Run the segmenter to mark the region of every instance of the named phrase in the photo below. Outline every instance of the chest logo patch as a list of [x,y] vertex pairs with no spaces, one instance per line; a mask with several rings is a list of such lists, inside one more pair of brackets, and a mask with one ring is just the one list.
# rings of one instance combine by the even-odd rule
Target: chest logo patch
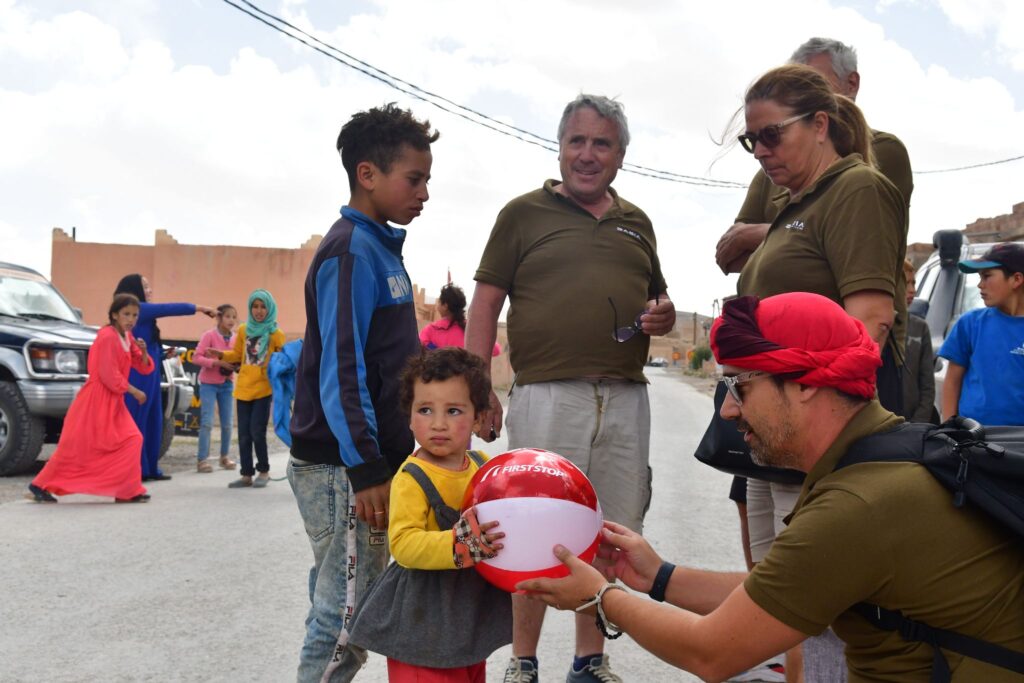
[[387,281],[392,299],[398,300],[409,295],[411,291],[410,284],[407,277],[400,274],[387,276]]
[[627,235],[638,241],[642,243],[643,239],[641,235],[635,231],[622,226],[616,226],[616,231],[623,234]]
[[1024,342],[1019,346],[1011,350],[1010,353],[1014,355],[1024,356]]
[[799,220],[795,220],[783,226],[788,230],[797,230],[802,231],[805,229],[805,225],[803,221]]

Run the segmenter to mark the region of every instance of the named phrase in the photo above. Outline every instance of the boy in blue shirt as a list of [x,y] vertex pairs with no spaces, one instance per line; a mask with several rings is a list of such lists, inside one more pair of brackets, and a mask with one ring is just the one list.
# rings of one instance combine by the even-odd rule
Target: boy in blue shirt
[[409,112],[391,104],[355,114],[342,128],[336,145],[348,178],[352,197],[317,249],[305,281],[306,331],[296,374],[295,404],[290,426],[293,443],[287,472],[315,557],[309,577],[310,607],[297,677],[298,683],[351,680],[367,657],[365,651],[347,646],[347,624],[366,587],[384,570],[389,555],[386,534],[390,482],[393,474],[414,449],[414,440],[399,401],[399,377],[408,358],[420,352],[412,288],[400,254],[407,231],[388,224],[408,225],[423,209],[432,162],[430,146],[438,137],[427,121],[419,121]]
[[954,415],[962,415],[988,425],[1024,425],[1024,244],[1015,242],[996,244],[979,259],[960,261],[960,271],[980,274],[979,290],[987,308],[969,311],[958,319],[938,353],[949,362],[942,393],[942,416],[944,420]]

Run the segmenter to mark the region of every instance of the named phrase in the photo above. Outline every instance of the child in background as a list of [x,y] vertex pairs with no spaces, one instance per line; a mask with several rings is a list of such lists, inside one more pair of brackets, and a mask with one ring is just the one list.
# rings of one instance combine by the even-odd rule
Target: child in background
[[[436,309],[441,318],[424,327],[420,332],[420,340],[423,347],[429,350],[450,346],[464,348],[465,329],[467,322],[465,314],[466,304],[466,298],[462,289],[456,285],[449,283],[442,287],[436,305]],[[499,356],[502,348],[496,342],[491,356]]]
[[479,525],[473,510],[458,514],[468,484],[486,458],[476,451],[466,451],[465,445],[489,404],[490,383],[481,359],[462,349],[448,347],[411,359],[401,380],[402,409],[411,414],[411,428],[420,447],[406,461],[391,483],[389,537],[391,553],[395,560],[369,589],[353,617],[349,643],[386,655],[390,682],[416,681],[484,683],[486,657],[511,641],[511,596],[485,582],[476,571],[465,571],[481,559],[494,557],[503,547],[497,521]]
[[[269,292],[263,289],[256,289],[248,297],[248,321],[239,327],[232,350],[226,351],[210,348],[205,351],[206,356],[233,364],[241,363],[234,395],[236,399],[241,470],[239,479],[228,484],[228,488],[265,487],[269,482],[269,462],[266,433],[270,415],[272,388],[266,371],[270,356],[281,349],[285,342],[285,336],[277,327],[277,309],[275,300]],[[252,453],[255,448],[257,462],[254,470]]]
[[212,348],[224,352],[232,349],[234,344],[233,331],[238,318],[236,308],[229,304],[222,304],[216,308],[217,326],[204,333],[200,339],[193,355],[194,362],[201,367],[199,374],[199,396],[201,405],[199,438],[197,458],[197,472],[208,473],[214,471],[208,460],[215,411],[219,415],[221,431],[220,448],[220,468],[231,470],[236,469],[236,463],[228,457],[233,419],[232,397],[234,386],[234,374],[238,368],[226,361],[205,356],[206,349]]
[[986,308],[968,311],[957,320],[938,353],[949,361],[942,392],[942,418],[947,419],[954,415],[968,417],[987,425],[1024,425],[1024,244],[1011,242],[994,245],[979,259],[961,261],[958,268],[965,273],[980,273],[979,289]]
[[100,330],[88,354],[88,378],[67,412],[57,449],[29,486],[29,497],[37,503],[57,503],[53,495],[79,493],[114,497],[117,503],[137,503],[149,501],[149,496],[141,483],[141,453],[144,439],[124,403],[124,394],[131,394],[141,404],[146,401],[146,393],[128,383],[130,368],[144,375],[154,372],[154,364],[143,340],[134,338],[131,332],[139,316],[140,302],[134,295],[122,293],[115,296],[108,311],[109,324]]

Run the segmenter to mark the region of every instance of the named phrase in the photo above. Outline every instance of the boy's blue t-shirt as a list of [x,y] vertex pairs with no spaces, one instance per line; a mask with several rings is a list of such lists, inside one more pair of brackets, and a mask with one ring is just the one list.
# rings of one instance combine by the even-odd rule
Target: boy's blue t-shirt
[[966,312],[958,320],[937,354],[966,368],[959,403],[959,414],[989,425],[1024,425],[1024,317],[1009,316],[996,308],[985,308]]

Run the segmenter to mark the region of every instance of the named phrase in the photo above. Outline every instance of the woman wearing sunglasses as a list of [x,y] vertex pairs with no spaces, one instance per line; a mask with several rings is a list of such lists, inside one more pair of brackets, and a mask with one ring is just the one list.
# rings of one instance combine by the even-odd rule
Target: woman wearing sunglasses
[[[788,65],[768,71],[748,89],[744,100],[745,131],[738,137],[743,149],[752,154],[773,184],[788,191],[777,199],[780,209],[761,245],[752,253],[741,271],[737,293],[762,297],[796,291],[816,292],[841,304],[849,314],[863,322],[881,349],[889,345],[892,358],[902,360],[903,333],[891,334],[897,317],[906,320],[905,281],[902,271],[906,239],[906,204],[900,191],[874,167],[871,151],[871,133],[859,108],[851,99],[835,93],[825,77],[805,65]],[[763,559],[794,503],[801,487],[748,479],[747,514],[752,561]],[[804,644],[809,653],[817,645],[810,641]]]

